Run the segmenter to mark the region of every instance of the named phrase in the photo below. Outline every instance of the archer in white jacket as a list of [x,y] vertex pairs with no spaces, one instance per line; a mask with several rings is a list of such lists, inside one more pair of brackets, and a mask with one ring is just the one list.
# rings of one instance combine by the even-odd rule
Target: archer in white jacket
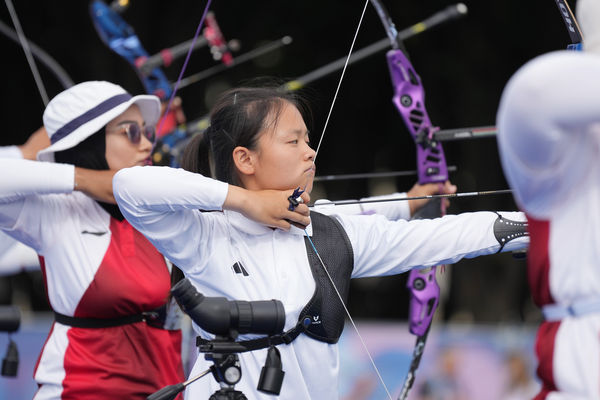
[[[306,235],[311,236],[313,229],[307,205],[314,175],[313,152],[308,143],[307,130],[295,96],[272,89],[258,88],[248,89],[240,88],[225,93],[213,109],[210,129],[190,143],[185,164],[205,175],[166,167],[137,167],[121,170],[113,180],[114,195],[124,216],[164,254],[180,268],[202,294],[249,301],[275,299],[283,302],[286,318],[284,331],[294,327],[316,287],[307,253]],[[435,220],[391,221],[376,215],[339,215],[334,210],[329,214],[338,223],[350,246],[347,253],[352,261],[349,278],[398,274],[414,268],[455,262],[462,258],[497,253],[501,248],[492,228],[499,215],[490,211],[446,216]],[[337,345],[301,334],[290,344],[278,346],[286,373],[279,399],[337,399],[339,361]],[[265,349],[240,354],[243,378],[235,387],[252,399],[270,399],[274,397],[257,392],[256,387],[266,355]],[[207,377],[189,385],[186,396],[190,398],[207,398],[221,387],[213,378]],[[527,246],[528,238],[524,236],[507,243],[502,249],[507,252]],[[297,186],[307,190],[301,196],[304,203],[294,208],[288,198]],[[191,376],[201,373],[213,364],[199,356]],[[517,220],[524,217],[519,213],[506,213],[505,217]],[[199,328],[198,333],[205,338],[212,337]],[[247,339],[254,336],[243,335],[238,339]],[[219,180],[208,178],[213,173]]]

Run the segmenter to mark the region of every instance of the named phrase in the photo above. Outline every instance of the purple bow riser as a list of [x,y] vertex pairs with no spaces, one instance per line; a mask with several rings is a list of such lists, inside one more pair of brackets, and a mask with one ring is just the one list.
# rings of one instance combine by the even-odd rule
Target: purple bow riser
[[424,99],[425,95],[420,78],[415,71],[411,63],[401,50],[390,50],[387,54],[387,59],[395,94],[392,101],[396,106],[417,145],[417,167],[420,184],[426,183],[443,182],[448,179],[448,174],[445,156],[441,144],[432,140],[432,135],[435,130],[425,109]]

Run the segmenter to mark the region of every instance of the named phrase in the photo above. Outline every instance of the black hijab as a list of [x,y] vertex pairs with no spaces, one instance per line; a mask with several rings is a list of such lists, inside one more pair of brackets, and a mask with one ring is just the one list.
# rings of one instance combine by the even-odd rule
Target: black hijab
[[[57,163],[64,163],[73,165],[78,167],[95,170],[108,170],[109,168],[106,158],[106,141],[105,128],[103,128],[87,138],[74,147],[62,151],[56,152],[54,156]],[[115,219],[122,221],[124,218],[117,205],[103,202],[96,200],[97,203]]]

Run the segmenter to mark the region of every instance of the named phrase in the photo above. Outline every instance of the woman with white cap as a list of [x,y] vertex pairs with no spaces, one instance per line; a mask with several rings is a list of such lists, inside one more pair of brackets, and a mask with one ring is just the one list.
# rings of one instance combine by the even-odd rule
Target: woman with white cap
[[183,380],[180,330],[171,330],[164,318],[170,287],[169,267],[157,250],[123,218],[112,197],[112,176],[121,168],[148,164],[160,111],[159,99],[148,95],[132,96],[119,86],[107,82],[93,81],[74,86],[57,95],[47,106],[42,118],[52,145],[38,153],[39,162],[15,159],[0,159],[0,165],[5,172],[0,181],[0,228],[14,238],[32,247],[40,254],[48,298],[56,318],[38,361],[34,375],[39,387],[34,399],[76,398],[81,399],[142,399],[164,386]]
[[541,309],[545,319],[538,329],[536,347],[539,364],[537,370],[543,389],[534,399],[600,399],[600,270],[597,263],[600,258],[600,83],[600,0],[578,0],[577,15],[584,35],[583,52],[559,51],[538,57],[524,65],[510,80],[503,92],[497,117],[499,130],[498,143],[504,171],[520,207],[528,216],[531,238],[528,260],[528,271],[532,298]]

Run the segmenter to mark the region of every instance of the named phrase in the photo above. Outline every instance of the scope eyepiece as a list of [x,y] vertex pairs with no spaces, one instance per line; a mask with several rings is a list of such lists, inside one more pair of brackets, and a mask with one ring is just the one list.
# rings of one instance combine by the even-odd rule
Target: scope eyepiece
[[191,318],[195,323],[208,332],[223,336],[235,336],[239,333],[265,334],[270,335],[282,332],[285,322],[285,311],[282,303],[278,300],[244,301],[240,300],[229,300],[224,297],[207,297],[198,292],[188,279],[183,279],[171,288],[171,292],[182,308]]

